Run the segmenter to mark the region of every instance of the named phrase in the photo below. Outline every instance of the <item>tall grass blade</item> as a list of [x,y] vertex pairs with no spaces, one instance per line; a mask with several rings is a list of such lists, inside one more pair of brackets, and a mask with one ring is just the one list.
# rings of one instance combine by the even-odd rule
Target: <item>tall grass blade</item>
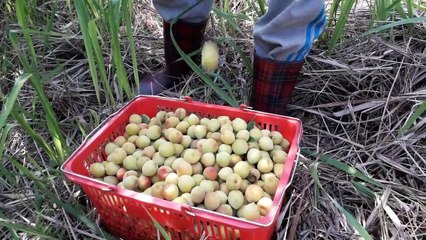
[[94,58],[92,42],[90,39],[89,29],[88,25],[89,21],[89,18],[86,5],[84,4],[83,0],[74,0],[74,5],[76,9],[78,18],[79,20],[81,31],[83,36],[83,40],[85,47],[86,57],[88,61],[92,79],[95,90],[96,96],[99,104],[101,104],[99,85],[97,69],[96,68],[96,64]]
[[2,226],[13,229],[15,232],[18,231],[24,232],[32,235],[40,237],[43,239],[52,239],[52,240],[56,239],[55,237],[45,233],[43,230],[36,227],[16,223],[0,218],[0,226]]
[[[59,127],[59,123],[53,110],[52,106],[46,96],[44,92],[42,81],[40,77],[38,72],[34,66],[31,66],[25,56],[23,55],[18,47],[18,41],[15,33],[11,32],[10,31],[9,35],[13,48],[17,54],[20,61],[23,66],[25,71],[33,75],[30,77],[30,81],[35,90],[36,93],[39,98],[46,116],[46,122],[48,130],[55,146],[56,152],[58,156],[58,160],[61,162],[64,160],[69,151],[68,147],[65,140]],[[32,45],[32,43],[28,43],[26,44]]]
[[237,46],[237,45],[233,39],[229,38],[222,38],[218,40],[232,46],[234,50],[236,50],[240,57],[241,57],[242,61],[250,75],[251,77],[253,74],[253,69],[251,61],[249,57],[248,58],[239,46]]
[[12,109],[12,111],[11,112],[13,116],[23,128],[31,137],[37,144],[39,146],[43,149],[50,158],[56,160],[58,163],[58,161],[53,149],[50,146],[29,124],[20,114],[16,109]]
[[47,185],[39,178],[35,176],[35,174],[21,163],[18,161],[14,159],[9,159],[10,162],[24,175],[34,181],[34,183],[38,189],[39,189],[45,192],[48,192],[49,186],[45,186]]
[[[126,29],[126,32],[129,39],[130,55],[131,53],[132,63],[132,68],[136,86],[136,94],[139,94],[140,88],[140,84],[138,66],[136,51],[135,46],[135,42],[132,29],[131,14],[133,7],[133,2],[130,0],[123,0],[123,7],[124,11],[123,12]],[[125,12],[128,11],[130,12]]]
[[[96,21],[97,20],[93,19],[88,22],[88,29],[92,45],[99,69],[100,74],[103,87],[105,90],[107,96],[108,102],[110,105],[114,105],[115,102],[113,93],[109,83],[106,71],[104,60],[101,49],[98,39],[98,35],[99,31],[96,24]],[[95,89],[97,88],[96,86]]]
[[3,164],[4,159],[3,157],[4,151],[7,147],[6,143],[7,137],[9,133],[9,132],[14,126],[15,125],[7,124],[2,128],[4,129],[0,129],[0,169],[3,168],[4,168],[4,162]]
[[[53,24],[55,16],[57,12],[58,4],[58,0],[55,0],[52,5],[53,5],[52,8],[51,12],[48,17],[46,25],[46,32],[51,32],[53,28]],[[47,49],[50,46],[49,41],[49,35],[46,35],[44,41],[44,45]]]
[[367,187],[360,183],[356,181],[351,180],[351,182],[357,190],[358,190],[369,198],[373,200],[375,195],[374,192],[372,191]]
[[265,1],[263,0],[257,0],[258,6],[259,4],[260,13],[259,17],[263,16],[266,12],[265,3]]
[[164,229],[155,219],[144,206],[144,208],[147,214],[149,215],[155,226],[160,232],[165,239],[166,240],[171,240],[171,237],[170,236]]
[[[8,226],[6,227],[11,235],[12,239],[15,240],[19,240],[19,238],[14,228],[10,226]],[[3,213],[0,208],[0,219],[4,219],[5,217],[4,213]]]
[[240,104],[236,101],[225,92],[206,75],[201,68],[194,63],[191,58],[186,55],[178,45],[173,35],[172,30],[172,29],[174,22],[172,22],[170,30],[170,35],[173,43],[176,49],[181,56],[185,61],[198,76],[210,87],[224,100],[229,104],[234,107],[236,107]]
[[86,217],[86,215],[82,213],[82,212],[71,205],[64,202],[55,196],[50,196],[51,200],[51,201],[55,203],[61,207],[68,213],[74,216],[78,221],[78,222],[82,223],[105,239],[117,239],[101,229],[98,225],[93,222],[93,221]]
[[315,158],[319,158],[320,161],[327,164],[356,177],[365,181],[375,186],[379,187],[383,187],[383,185],[377,181],[372,178],[368,177],[358,170],[342,162],[340,162],[330,157],[316,153],[307,149],[303,148],[301,150],[302,153],[310,156]]
[[407,120],[405,124],[403,126],[399,131],[400,134],[408,130],[412,127],[414,123],[422,114],[426,112],[426,102],[422,102],[414,112]]
[[32,60],[31,64],[35,64],[33,65],[36,66],[33,70],[37,69],[37,64],[35,49],[33,44],[32,39],[29,33],[25,31],[25,30],[29,29],[27,21],[28,13],[28,9],[26,8],[27,4],[24,0],[16,0],[15,9],[16,7],[16,14],[19,26],[23,31],[24,29],[23,34],[28,46],[28,48],[30,52],[31,60]]
[[23,74],[25,75],[20,75],[16,80],[14,85],[8,96],[3,100],[4,102],[2,109],[0,113],[0,164],[3,166],[1,163],[3,160],[3,152],[6,146],[5,144],[8,133],[12,127],[11,125],[6,125],[6,122],[10,113],[12,110],[18,96],[18,94],[23,85],[31,76],[30,74]]
[[214,7],[213,6],[213,11],[220,17],[224,19],[229,23],[233,30],[238,31],[241,35],[245,35],[244,34],[235,21],[234,18],[237,18],[245,20],[249,20],[247,16],[243,15],[237,15],[229,13],[222,12],[222,11]]
[[16,80],[14,85],[11,91],[4,101],[5,101],[2,108],[3,109],[0,113],[0,130],[2,130],[6,123],[6,121],[14,105],[20,91],[23,85],[32,75],[30,74],[24,74],[19,76]]
[[344,28],[347,22],[347,19],[352,8],[356,0],[344,0],[343,4],[341,6],[341,12],[338,19],[332,36],[330,42],[329,46],[329,50],[333,49],[337,44],[344,30]]
[[421,23],[426,21],[426,17],[416,17],[418,18],[414,18],[404,19],[387,24],[371,29],[368,31],[360,35],[362,37],[370,35],[374,33],[380,32],[385,30],[391,28],[402,25],[412,24],[417,23]]
[[171,41],[172,39],[173,44],[178,52],[182,58],[191,68],[204,82],[205,83],[210,87],[225,101],[229,104],[234,107],[236,107],[240,104],[236,101],[231,97],[212,81],[200,67],[195,64],[189,56],[183,52],[183,51],[179,46],[176,41],[173,34],[173,27],[180,17],[193,8],[198,5],[201,1],[202,0],[200,0],[178,16],[171,22],[170,31]]
[[120,97],[121,101],[123,98],[123,90],[128,98],[132,98],[133,96],[132,92],[130,88],[124,66],[123,59],[121,52],[118,29],[118,27],[120,20],[120,11],[121,1],[117,0],[109,0],[109,9],[107,14],[107,18],[109,25],[111,37],[112,56],[117,74]]
[[344,208],[332,197],[325,191],[320,182],[319,176],[318,173],[318,168],[319,162],[316,162],[310,166],[310,172],[313,179],[316,184],[327,196],[331,201],[339,210],[345,217],[348,223],[353,227],[354,227],[357,232],[361,235],[364,240],[372,240],[372,238],[362,225],[358,222],[354,216]]

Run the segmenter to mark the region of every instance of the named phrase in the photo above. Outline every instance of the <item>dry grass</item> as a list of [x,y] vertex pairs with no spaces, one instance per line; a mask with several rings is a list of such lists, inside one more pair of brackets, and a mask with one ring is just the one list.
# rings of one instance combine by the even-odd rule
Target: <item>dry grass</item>
[[[324,52],[326,43],[319,42],[308,57],[298,86],[287,114],[302,119],[304,126],[303,148],[327,155],[352,166],[383,184],[384,188],[373,187],[302,152],[292,189],[294,199],[290,221],[289,236],[298,239],[357,239],[357,235],[341,213],[312,179],[309,167],[319,161],[318,170],[321,183],[325,191],[356,218],[375,239],[421,239],[426,237],[426,117],[420,118],[410,130],[401,134],[398,131],[421,101],[426,101],[426,40],[426,31],[421,25],[411,29],[399,28],[391,37],[387,34],[377,34],[369,38],[358,39],[358,35],[365,31],[368,20],[367,13],[361,10],[352,16],[346,33],[347,40],[330,52]],[[65,5],[61,4],[54,30],[67,33],[66,37],[51,38],[49,54],[40,58],[41,68],[47,72],[59,64],[67,62],[63,71],[52,76],[45,89],[61,122],[62,129],[66,134],[70,146],[75,149],[85,136],[77,124],[87,133],[114,110],[97,104],[87,62],[84,58],[83,44],[75,18],[69,18]],[[51,227],[64,229],[62,238],[101,238],[58,206],[46,204],[37,205],[41,193],[32,191],[34,184],[30,179],[22,177],[14,191],[0,189],[0,208],[6,218],[22,223],[29,224],[40,221]],[[135,7],[135,36],[141,77],[163,66],[160,18],[146,0]],[[222,44],[221,53],[220,72],[233,88],[232,92],[241,103],[246,101],[251,80],[239,54],[230,46]],[[17,127],[10,134],[7,156],[22,160],[32,170],[31,160],[36,159],[45,170],[50,163],[36,147],[33,141]],[[221,104],[224,102],[196,76],[189,76],[187,81],[162,95],[176,97],[190,95],[196,100]],[[209,25],[206,37],[216,39],[229,34],[250,58],[252,50],[252,21],[238,21],[243,34],[229,32],[216,17],[213,25]],[[69,203],[79,202],[84,207],[83,212],[91,219],[98,221],[92,208],[78,188],[54,177],[50,180],[56,185],[55,194]],[[32,108],[33,90],[26,84],[19,97],[20,103],[28,109]],[[6,93],[13,83],[13,76],[20,69],[14,69],[10,74],[0,76],[1,90]],[[8,56],[11,66],[18,63],[15,54],[11,51]],[[373,195],[360,192],[357,183],[365,185]],[[42,38],[36,38],[35,47],[40,50],[44,47]],[[6,228],[0,228],[0,237],[5,238],[10,236]],[[255,13],[246,11],[244,6],[236,6],[248,16],[255,17]],[[20,172],[6,160],[5,167],[13,172]],[[131,75],[131,60],[127,53],[127,72]],[[5,34],[0,35],[0,46],[5,42]],[[112,61],[106,52],[105,59],[107,65]],[[1,20],[0,30],[5,29],[5,22]],[[34,119],[40,116],[35,112]]]

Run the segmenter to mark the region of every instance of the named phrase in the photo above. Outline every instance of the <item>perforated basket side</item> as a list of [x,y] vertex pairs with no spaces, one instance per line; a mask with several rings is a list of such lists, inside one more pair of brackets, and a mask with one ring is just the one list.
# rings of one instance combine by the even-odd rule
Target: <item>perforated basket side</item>
[[[99,212],[102,220],[112,233],[131,239],[133,235],[138,238],[152,234],[156,235],[156,231],[145,212],[145,208],[149,209],[157,221],[169,231],[171,235],[179,239],[187,235],[189,240],[204,234],[216,236],[212,239],[236,239],[239,235],[245,239],[259,239],[254,236],[270,236],[273,231],[278,212],[283,203],[284,191],[291,179],[295,159],[299,149],[298,145],[300,138],[300,120],[243,109],[226,107],[196,102],[143,96],[135,99],[125,106],[95,131],[89,137],[62,167],[66,175],[73,181],[82,186],[84,190]],[[89,177],[88,168],[89,164],[96,161],[102,161],[106,159],[104,145],[123,133],[129,116],[134,113],[143,114],[153,117],[159,110],[172,111],[179,107],[185,108],[188,113],[194,113],[201,117],[211,118],[226,115],[231,118],[240,117],[247,121],[254,121],[259,128],[280,131],[291,143],[287,162],[284,168],[284,173],[277,192],[274,198],[274,208],[269,215],[256,223],[244,221],[236,218],[227,218],[211,212],[183,207],[174,203],[146,196],[130,191],[112,186]],[[116,221],[109,216],[123,219],[118,226]],[[134,234],[133,226],[138,226],[140,234]]]

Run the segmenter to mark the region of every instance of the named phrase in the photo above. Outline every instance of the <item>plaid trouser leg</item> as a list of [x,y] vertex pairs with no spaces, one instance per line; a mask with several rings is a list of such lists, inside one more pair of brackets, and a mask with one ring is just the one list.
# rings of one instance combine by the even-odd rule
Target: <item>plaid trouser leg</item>
[[295,86],[303,64],[303,61],[297,62],[287,62],[277,61],[260,57],[255,54],[254,58],[253,69],[254,67],[253,85],[250,104],[254,109],[261,111],[278,114],[283,114],[286,106],[290,99]]
[[[198,23],[191,23],[180,21],[173,25],[172,28],[173,36],[177,44],[187,55],[201,48],[203,38],[206,26],[208,19]],[[170,31],[170,23],[163,21],[164,26],[163,27],[164,44],[165,58],[167,71],[166,71],[169,76],[178,78],[179,77],[187,75],[191,70],[191,69],[186,63],[183,59],[178,61],[177,60],[181,57],[179,53],[176,49],[171,38]],[[193,56],[192,60],[196,62],[198,56]]]

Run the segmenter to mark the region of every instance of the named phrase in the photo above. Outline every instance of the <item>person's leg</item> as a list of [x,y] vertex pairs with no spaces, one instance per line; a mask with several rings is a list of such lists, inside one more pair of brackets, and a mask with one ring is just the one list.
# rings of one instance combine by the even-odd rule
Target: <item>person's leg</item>
[[253,87],[249,104],[255,109],[272,113],[283,114],[286,106],[291,96],[301,70],[305,57],[309,52],[313,43],[323,31],[325,26],[326,18],[324,7],[324,0],[295,0],[291,1],[273,0],[268,0],[268,12],[258,20],[254,28],[253,34],[255,47],[253,67]]
[[[208,18],[213,4],[213,0],[204,0],[197,4],[198,0],[153,0],[153,5],[163,20],[164,55],[166,65],[164,70],[149,76],[141,81],[140,94],[157,94],[171,87],[189,73],[191,69],[184,60],[176,61],[181,57],[174,45],[170,33],[171,21],[178,17],[183,13],[178,22],[175,23],[172,28],[173,35],[179,47],[187,54],[198,50],[201,46]],[[191,59],[195,60],[196,56]],[[195,5],[191,10],[190,8]]]

